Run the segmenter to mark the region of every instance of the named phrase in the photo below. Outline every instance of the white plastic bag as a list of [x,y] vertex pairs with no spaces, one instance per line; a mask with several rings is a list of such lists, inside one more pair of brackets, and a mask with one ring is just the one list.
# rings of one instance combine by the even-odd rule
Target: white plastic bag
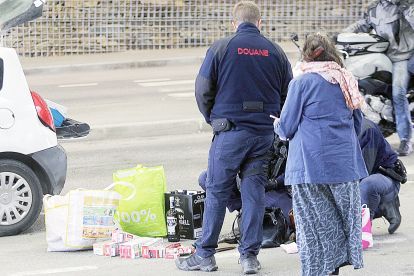
[[119,203],[121,197],[117,192],[109,190],[117,184],[132,186],[130,183],[115,183],[102,190],[82,190],[84,189],[73,190],[64,196],[58,196],[45,195],[43,199],[45,214],[47,251],[74,251],[78,250],[91,249],[93,244],[98,241],[110,239],[111,233],[116,227],[114,223],[113,216]]

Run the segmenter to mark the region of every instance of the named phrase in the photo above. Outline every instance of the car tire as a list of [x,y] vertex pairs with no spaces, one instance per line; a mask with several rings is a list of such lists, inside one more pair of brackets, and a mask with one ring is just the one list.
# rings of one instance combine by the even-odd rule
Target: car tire
[[0,236],[7,236],[19,234],[33,225],[38,217],[42,207],[42,200],[43,194],[41,185],[39,179],[30,167],[19,161],[8,159],[0,160]]

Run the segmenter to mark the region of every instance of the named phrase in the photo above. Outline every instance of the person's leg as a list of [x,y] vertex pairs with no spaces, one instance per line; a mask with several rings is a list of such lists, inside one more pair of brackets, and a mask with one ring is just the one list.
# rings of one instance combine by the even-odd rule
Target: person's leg
[[209,155],[206,186],[206,198],[204,203],[203,224],[202,236],[195,242],[196,252],[188,258],[178,258],[175,265],[182,270],[194,270],[213,271],[218,269],[214,259],[215,249],[217,246],[219,236],[223,223],[227,205],[240,165],[245,153],[243,151],[242,142],[239,140],[238,131],[230,131],[217,134],[210,148]]
[[[263,220],[265,208],[265,186],[267,182],[267,176],[264,171],[253,175],[243,175],[240,187],[242,199],[242,213],[240,229],[241,233],[241,239],[239,247],[240,259],[244,274],[257,273],[260,268],[260,264],[257,258],[263,238]],[[269,135],[262,137],[253,137],[245,141],[250,149],[247,157],[260,157],[267,153],[273,142],[274,135]],[[258,169],[258,171],[265,167],[267,160],[259,159],[244,165],[241,174],[250,170]]]
[[198,256],[205,258],[214,254],[217,243],[224,219],[227,204],[234,186],[236,176],[240,167],[241,160],[243,160],[243,150],[240,142],[238,138],[240,131],[230,131],[221,133],[214,138],[209,154],[206,188],[206,197],[204,205],[203,226],[203,230],[202,237],[196,243],[196,252]]
[[400,155],[409,155],[412,151],[411,139],[412,133],[411,117],[409,109],[408,101],[406,97],[409,79],[409,73],[407,68],[408,60],[393,62],[393,77],[392,87],[393,103],[396,122],[397,128],[397,132],[399,136],[401,142],[400,147],[398,151]]
[[292,210],[292,198],[291,198],[286,190],[282,189],[283,190],[270,191],[265,193],[265,207],[268,208],[279,208],[281,209],[289,227],[292,227],[290,220],[289,215],[290,210]]
[[408,70],[410,74],[414,75],[414,55],[409,59],[408,64]]
[[362,243],[362,213],[360,192],[359,185],[359,181],[349,182],[329,185],[333,195],[336,204],[336,208],[339,212],[342,223],[342,230],[345,235],[347,244],[346,246],[348,253],[347,259],[339,263],[336,267],[334,272],[339,272],[338,268],[347,265],[353,265],[355,269],[362,268],[363,266]]
[[[348,242],[349,238],[344,231],[344,223],[342,217],[342,212],[340,212],[329,184],[298,184],[292,186],[293,206],[296,229],[296,242],[298,247],[301,264],[302,275],[327,275],[331,273],[342,264],[348,261],[350,252]],[[347,198],[346,194],[342,197]],[[344,189],[345,194],[348,191]]]
[[[261,173],[245,176],[241,179],[240,189],[242,198],[242,214],[241,227],[242,237],[239,249],[241,259],[245,258],[252,255],[257,255],[259,251],[262,239],[262,226],[265,207],[265,186],[267,182],[267,177],[264,172]],[[261,156],[267,153],[271,146],[273,141],[273,135],[266,137],[253,137],[248,144],[252,145],[248,157]],[[267,160],[259,159],[243,166],[243,171],[248,171],[254,169],[259,169],[264,167]]]
[[[237,187],[237,181],[235,180],[228,202],[227,207],[229,211],[230,212],[236,211],[234,210],[240,211],[242,205],[240,192]],[[200,175],[198,181],[201,188],[205,191],[206,191],[207,176],[207,172],[205,169]]]
[[361,180],[359,185],[361,197],[361,204],[366,204],[370,210],[371,220],[375,218],[375,214],[378,213],[380,203],[384,201],[387,202],[395,199],[398,193],[397,187],[391,179],[381,174],[373,174]]

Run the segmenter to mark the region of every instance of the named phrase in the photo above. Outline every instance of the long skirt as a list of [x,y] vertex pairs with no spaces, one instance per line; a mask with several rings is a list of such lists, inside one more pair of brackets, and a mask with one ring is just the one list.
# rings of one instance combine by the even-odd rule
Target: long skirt
[[359,181],[350,182],[335,184],[304,184],[292,185],[294,218],[295,218],[297,243],[301,262],[302,271],[302,275],[317,276],[324,276],[334,272],[340,267],[346,265],[353,265],[355,269],[363,268],[361,222],[361,204],[359,186]]

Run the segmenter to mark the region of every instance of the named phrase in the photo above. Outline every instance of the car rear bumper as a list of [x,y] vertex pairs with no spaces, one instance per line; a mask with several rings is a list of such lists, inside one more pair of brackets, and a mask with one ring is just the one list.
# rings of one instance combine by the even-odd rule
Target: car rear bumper
[[55,195],[60,193],[63,189],[66,178],[67,168],[67,158],[65,150],[59,144],[57,146],[40,151],[32,154],[31,156],[44,170],[49,180],[50,184],[49,190],[47,193]]

